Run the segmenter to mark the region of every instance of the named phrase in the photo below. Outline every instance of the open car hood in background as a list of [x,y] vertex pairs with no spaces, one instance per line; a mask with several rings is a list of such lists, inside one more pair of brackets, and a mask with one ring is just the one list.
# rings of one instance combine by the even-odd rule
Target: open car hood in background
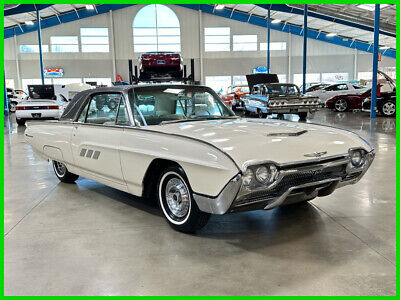
[[248,84],[250,92],[252,91],[253,86],[258,84],[265,83],[279,83],[279,80],[277,74],[255,73],[257,74],[252,74],[246,75],[246,77]]

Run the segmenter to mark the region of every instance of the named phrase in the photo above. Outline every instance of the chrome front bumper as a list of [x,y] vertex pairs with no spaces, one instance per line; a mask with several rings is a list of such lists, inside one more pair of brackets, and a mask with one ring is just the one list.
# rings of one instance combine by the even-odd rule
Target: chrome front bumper
[[375,155],[373,150],[366,154],[366,158],[364,164],[358,168],[350,168],[350,158],[345,155],[333,160],[326,159],[320,162],[294,165],[285,165],[276,182],[268,188],[263,188],[248,190],[242,185],[242,179],[241,174],[236,175],[223,189],[216,198],[194,193],[193,196],[200,210],[214,214],[223,214],[231,212],[261,209],[271,209],[281,205],[294,203],[312,199],[318,196],[326,196],[330,194],[337,188],[356,183],[361,179],[371,164]]

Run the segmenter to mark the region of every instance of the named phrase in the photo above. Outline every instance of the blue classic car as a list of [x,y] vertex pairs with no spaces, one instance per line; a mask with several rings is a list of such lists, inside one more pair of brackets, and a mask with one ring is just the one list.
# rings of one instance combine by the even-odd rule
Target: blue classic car
[[301,119],[305,119],[308,113],[312,113],[321,108],[321,101],[316,97],[307,97],[302,95],[298,86],[294,84],[274,83],[263,83],[254,85],[249,95],[242,96],[244,107],[244,112],[247,116],[251,113],[257,114],[261,118],[265,117],[270,114],[298,114]]

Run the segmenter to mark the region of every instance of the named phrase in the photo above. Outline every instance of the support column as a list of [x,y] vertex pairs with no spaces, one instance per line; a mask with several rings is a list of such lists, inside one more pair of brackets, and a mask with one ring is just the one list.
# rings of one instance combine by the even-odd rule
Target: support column
[[5,72],[3,72],[4,76],[4,116],[8,116],[9,115],[8,104],[7,93],[5,77]]
[[354,50],[354,68],[353,73],[354,71],[353,80],[357,80],[358,66],[357,67],[358,61],[358,51],[356,47]]
[[203,67],[203,58],[204,40],[204,32],[202,20],[202,12],[200,8],[199,10],[199,55],[200,73],[200,82],[201,84],[205,84],[205,82],[203,76],[204,72]]
[[271,25],[270,16],[270,6],[268,9],[267,26],[267,69],[268,75],[270,72],[270,23]]
[[287,54],[288,58],[288,63],[287,82],[289,83],[293,81],[291,81],[292,69],[292,35],[290,31],[288,34]]
[[44,76],[43,57],[42,50],[41,35],[41,31],[40,16],[38,8],[35,5],[36,9],[37,26],[38,38],[39,51],[40,63],[40,71],[42,83],[43,86],[44,84]]
[[113,77],[112,82],[116,81],[116,75],[117,77],[116,70],[116,60],[115,41],[114,28],[113,15],[113,11],[111,10],[109,11],[110,21],[110,31],[111,49],[111,53],[113,72]]
[[304,95],[306,92],[306,67],[307,49],[307,20],[308,10],[307,12],[308,7],[306,3],[304,6],[304,16],[303,35],[303,91],[302,91]]
[[378,62],[379,40],[379,30],[380,8],[380,4],[375,4],[375,10],[374,31],[374,35],[373,56],[373,64],[372,81],[371,102],[371,110],[370,115],[371,119],[376,117],[376,112],[377,90],[377,80]]
[[14,36],[14,40],[15,54],[16,65],[17,81],[16,88],[18,89],[22,89],[21,79],[20,76],[19,59],[19,51],[17,42],[17,38],[15,34]]

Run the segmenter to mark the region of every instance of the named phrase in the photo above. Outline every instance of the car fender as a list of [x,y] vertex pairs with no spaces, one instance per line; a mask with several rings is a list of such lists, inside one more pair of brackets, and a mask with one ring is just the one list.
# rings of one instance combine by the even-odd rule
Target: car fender
[[230,180],[241,171],[234,161],[228,154],[211,144],[194,138],[137,128],[125,128],[120,147],[120,154],[122,173],[130,193],[141,196],[144,188],[143,183],[145,175],[153,160],[160,159],[171,161],[181,166],[186,174],[193,192],[212,196],[216,196]]

